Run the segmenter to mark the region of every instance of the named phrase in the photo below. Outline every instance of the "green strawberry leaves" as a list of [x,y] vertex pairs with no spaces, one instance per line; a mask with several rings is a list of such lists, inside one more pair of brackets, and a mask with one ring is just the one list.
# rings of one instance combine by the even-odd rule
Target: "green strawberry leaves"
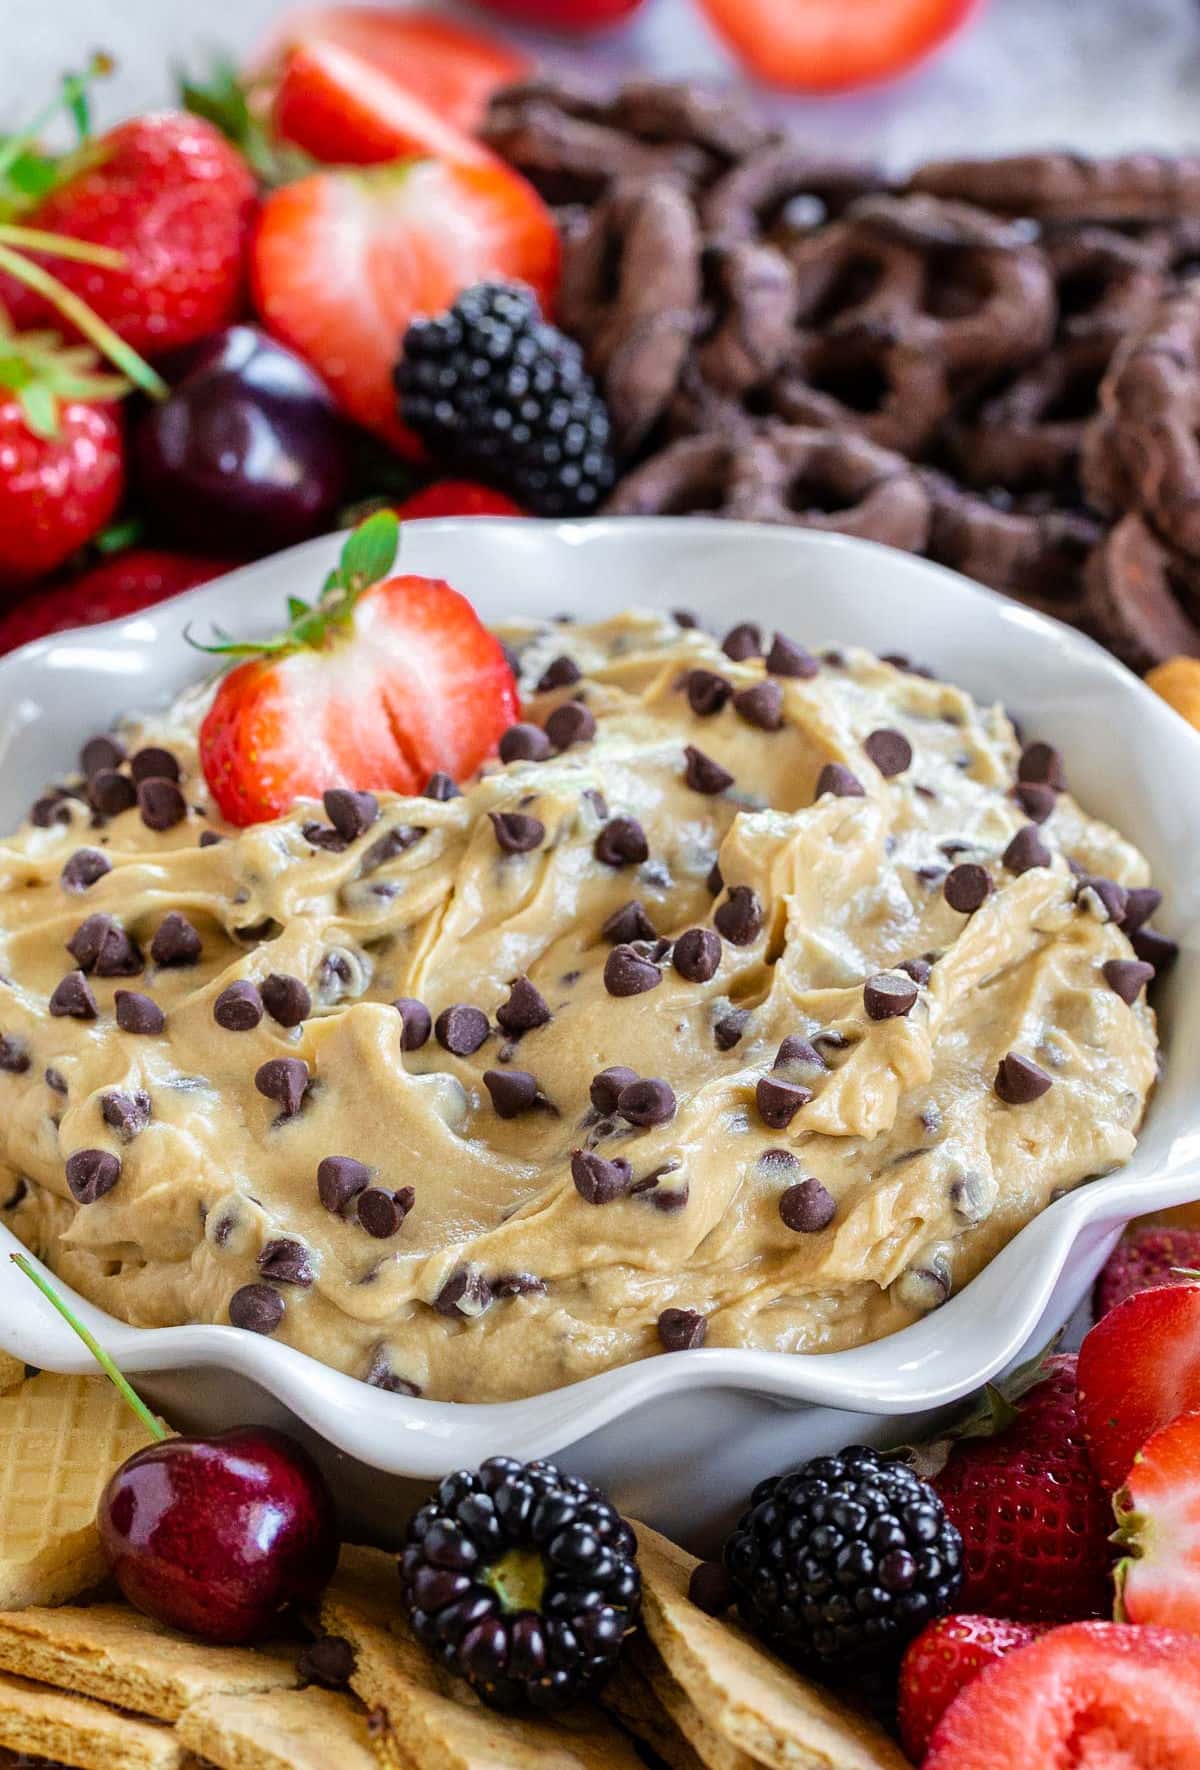
[[211,64],[206,78],[194,78],[182,70],[176,75],[183,107],[216,127],[238,148],[262,184],[271,189],[296,181],[317,169],[318,163],[300,149],[280,140],[272,128],[266,101],[242,79],[233,63],[220,57]]
[[119,376],[105,373],[98,368],[95,355],[86,345],[64,346],[56,333],[37,331],[16,334],[0,322],[0,386],[16,397],[22,408],[29,429],[41,438],[52,438],[58,433],[61,405],[71,401],[106,401],[119,399],[128,391],[129,383]]

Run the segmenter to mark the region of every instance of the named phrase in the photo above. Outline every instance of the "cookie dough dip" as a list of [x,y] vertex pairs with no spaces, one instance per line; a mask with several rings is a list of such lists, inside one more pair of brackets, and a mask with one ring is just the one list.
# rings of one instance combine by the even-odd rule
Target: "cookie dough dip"
[[413,797],[335,790],[240,830],[221,818],[198,761],[199,696],[161,720],[88,743],[80,778],[46,797],[0,852],[0,1141],[4,1220],[67,1282],[103,1308],[139,1326],[205,1322],[271,1335],[375,1386],[444,1400],[489,1401],[531,1395],[631,1361],[701,1346],[828,1352],[888,1335],[944,1303],[1056,1196],[1128,1160],[1157,1070],[1151,955],[1170,945],[1143,927],[1158,902],[1141,854],[1072,799],[1060,757],[1044,743],[1020,744],[1006,715],[896,659],[808,650],[744,624],[718,640],[676,618],[635,612],[595,625],[512,626],[523,709],[482,771],[458,784],[437,775]]

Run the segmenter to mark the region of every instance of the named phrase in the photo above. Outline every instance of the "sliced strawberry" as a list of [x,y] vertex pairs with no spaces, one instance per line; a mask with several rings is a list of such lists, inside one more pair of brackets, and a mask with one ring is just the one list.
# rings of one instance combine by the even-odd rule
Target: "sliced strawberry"
[[784,87],[810,91],[833,91],[893,78],[929,54],[949,37],[974,10],[979,0],[826,0],[700,0],[710,22],[749,69],[763,79]]
[[938,1721],[959,1692],[988,1666],[1047,1632],[1051,1625],[1015,1621],[986,1615],[956,1614],[941,1618],[925,1628],[906,1650],[900,1669],[898,1700],[899,1734],[906,1750],[916,1763],[921,1760]]
[[361,5],[305,7],[290,13],[267,47],[268,61],[301,41],[327,43],[349,50],[398,82],[424,102],[449,125],[470,136],[481,126],[492,93],[527,73],[529,60],[514,48],[482,32],[463,27],[440,15],[395,7],[384,9]]
[[397,508],[397,514],[403,519],[480,515],[495,516],[519,516],[527,514],[507,496],[475,482],[463,480],[442,480],[429,485],[405,500]]
[[305,357],[330,386],[347,414],[411,456],[420,448],[398,420],[392,376],[404,332],[415,315],[441,312],[469,284],[492,277],[522,281],[533,287],[545,306],[554,299],[560,264],[559,232],[541,199],[523,179],[502,165],[454,166],[435,160],[419,160],[361,170],[318,174],[275,192],[263,207],[253,247],[252,276],[256,307],[269,329]]
[[1117,1246],[1097,1280],[1093,1301],[1095,1319],[1100,1319],[1125,1298],[1141,1290],[1194,1282],[1191,1272],[1200,1267],[1200,1229],[1148,1226],[1130,1231]]
[[1200,1770],[1200,1637],[1158,1628],[1094,1622],[1067,1625],[1004,1657],[971,1681],[946,1711],[935,1732],[922,1770],[1163,1770]]
[[138,548],[117,555],[69,580],[42,586],[0,617],[0,655],[51,634],[82,628],[130,615],[234,569],[239,562]]
[[1092,1462],[1110,1493],[1122,1485],[1138,1451],[1154,1433],[1182,1414],[1200,1410],[1200,1286],[1194,1284],[1143,1291],[1126,1299],[1095,1325],[1083,1340],[1078,1362],[1078,1399],[1081,1421]]
[[1116,1567],[1118,1621],[1154,1623],[1200,1635],[1200,1414],[1186,1414],[1154,1434],[1137,1454],[1124,1486],[1113,1501],[1119,1528],[1114,1539],[1128,1554]]
[[419,155],[431,155],[457,164],[494,164],[494,157],[483,145],[449,123],[426,102],[358,54],[335,43],[318,40],[299,42],[287,57],[275,98],[274,119],[277,134],[327,164],[368,165]]
[[[200,757],[206,780],[223,815],[238,826],[278,818],[299,798],[316,797],[332,786],[416,793],[436,770],[460,779],[474,773],[518,714],[515,681],[499,642],[481,623],[468,601],[443,581],[411,576],[377,578],[379,537],[397,531],[394,515],[383,513],[369,519],[347,542],[342,565],[314,607],[297,604],[288,634],[236,668],[222,682],[200,731]],[[260,648],[224,645],[212,649],[240,654]],[[372,565],[365,573],[359,566],[365,548]]]

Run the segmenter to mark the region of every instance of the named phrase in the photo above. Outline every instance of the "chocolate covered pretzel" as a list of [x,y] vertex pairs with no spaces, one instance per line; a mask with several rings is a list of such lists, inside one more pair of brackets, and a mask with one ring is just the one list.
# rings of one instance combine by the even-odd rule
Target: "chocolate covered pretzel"
[[1064,152],[1045,152],[1010,156],[992,160],[962,159],[930,162],[917,170],[910,183],[910,190],[1012,216],[1071,223],[1171,221],[1183,215],[1200,215],[1200,155],[1169,156],[1135,153],[1097,159]]

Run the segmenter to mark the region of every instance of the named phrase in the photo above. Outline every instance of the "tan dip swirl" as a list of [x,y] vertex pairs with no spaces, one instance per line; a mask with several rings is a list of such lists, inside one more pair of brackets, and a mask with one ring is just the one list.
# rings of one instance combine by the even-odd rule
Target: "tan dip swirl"
[[1147,864],[1132,846],[1056,788],[1058,759],[1035,745],[1022,758],[1009,719],[951,687],[858,651],[814,661],[786,644],[764,658],[644,613],[596,625],[506,629],[522,658],[525,717],[564,749],[523,731],[505,745],[541,755],[489,766],[459,797],[330,801],[341,835],[318,804],[240,833],[219,824],[195,764],[196,705],[121,737],[126,747],[164,745],[182,769],[182,793],[167,791],[172,758],[139,759],[143,803],[125,808],[127,763],[92,786],[108,817],[66,797],[0,847],[0,1142],[5,1220],[84,1296],[134,1324],[229,1323],[268,1333],[368,1382],[443,1399],[485,1401],[530,1395],[630,1361],[699,1345],[819,1352],[857,1345],[902,1328],[959,1289],[1055,1195],[1128,1160],[1156,1071],[1155,1022],[1127,936],[1126,889],[1146,886]]

